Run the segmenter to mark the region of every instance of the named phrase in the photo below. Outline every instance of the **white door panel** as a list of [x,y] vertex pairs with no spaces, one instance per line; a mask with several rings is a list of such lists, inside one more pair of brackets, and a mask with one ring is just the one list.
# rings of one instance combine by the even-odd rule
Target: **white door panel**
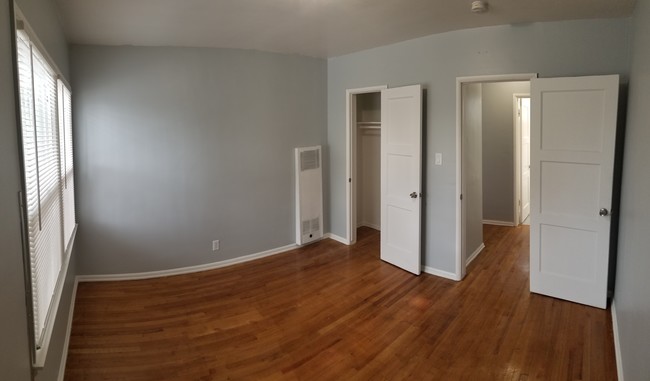
[[531,80],[531,142],[531,210],[530,291],[602,308],[606,307],[609,249],[610,217],[598,215],[601,208],[611,209],[614,152],[618,98],[618,75],[593,77],[535,79]]
[[418,275],[421,270],[420,248],[421,166],[421,121],[422,110],[421,85],[382,90],[381,112],[382,116],[381,155],[381,259]]
[[544,106],[542,110],[543,129],[541,145],[544,151],[564,151],[601,152],[603,147],[603,134],[605,126],[602,114],[594,111],[604,109],[606,92],[603,88],[595,90],[557,91],[550,91],[542,93],[542,102]]

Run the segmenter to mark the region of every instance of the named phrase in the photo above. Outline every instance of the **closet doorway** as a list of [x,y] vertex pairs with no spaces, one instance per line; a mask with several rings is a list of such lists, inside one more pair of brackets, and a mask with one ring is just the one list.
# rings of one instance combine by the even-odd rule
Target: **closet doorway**
[[379,230],[381,225],[381,188],[380,184],[381,172],[381,91],[388,87],[384,85],[364,88],[347,90],[347,153],[347,219],[347,230],[349,245],[356,242],[358,228],[364,226]]

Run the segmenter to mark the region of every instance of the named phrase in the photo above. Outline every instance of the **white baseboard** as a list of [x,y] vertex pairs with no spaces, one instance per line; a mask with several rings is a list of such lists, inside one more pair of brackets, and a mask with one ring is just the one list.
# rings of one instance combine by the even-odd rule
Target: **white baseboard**
[[294,244],[290,244],[282,247],[227,260],[199,265],[166,270],[146,272],[121,274],[84,275],[77,276],[77,280],[81,282],[108,281],[137,280],[146,279],[185,274],[215,269],[232,265],[242,263],[293,250],[300,247]]
[[510,221],[487,220],[483,220],[482,222],[483,224],[500,226],[504,226],[513,227],[517,226],[516,224]]
[[612,324],[615,352],[617,369],[618,381],[624,381],[623,367],[621,353],[619,334],[617,318],[617,314],[615,304],[615,300],[612,300],[611,307]]
[[348,239],[344,238],[332,233],[326,233],[324,236],[324,238],[328,238],[337,241],[346,245],[350,245],[350,241]]
[[456,281],[458,281],[461,279],[454,273],[453,273],[433,268],[433,267],[426,266],[422,266],[422,271],[428,274],[429,274],[449,279]]
[[380,231],[381,229],[380,225],[378,225],[376,224],[363,222],[359,224],[359,227],[366,227],[374,229]]
[[74,309],[76,300],[78,282],[77,278],[75,278],[70,304],[68,315],[68,319],[67,323],[65,336],[59,370],[58,374],[57,381],[63,381],[64,379],[66,365],[67,361],[68,349],[72,326]]
[[[77,281],[82,282],[111,281],[132,280],[138,280],[185,274],[215,269],[232,265],[246,262],[285,252],[299,248],[297,244],[292,244],[232,259],[199,265],[166,270],[136,273],[116,274],[86,275],[77,276]],[[347,245],[350,245],[348,240],[332,233],[326,233],[323,237],[323,239],[329,238]]]
[[466,266],[468,266],[482,251],[485,247],[484,243],[481,243],[481,244],[468,258],[466,262]]

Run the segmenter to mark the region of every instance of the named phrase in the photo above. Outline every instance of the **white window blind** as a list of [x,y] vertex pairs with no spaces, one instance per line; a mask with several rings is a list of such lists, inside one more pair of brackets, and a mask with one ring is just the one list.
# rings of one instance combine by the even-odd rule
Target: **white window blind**
[[61,81],[25,31],[18,30],[16,39],[22,146],[25,187],[25,209],[30,268],[34,340],[36,363],[44,362],[44,358],[39,361],[39,350],[47,346],[58,303],[57,295],[61,290],[65,275],[64,266],[67,262],[66,249],[72,238],[76,223],[74,215],[74,191],[72,147],[71,99],[70,92]]

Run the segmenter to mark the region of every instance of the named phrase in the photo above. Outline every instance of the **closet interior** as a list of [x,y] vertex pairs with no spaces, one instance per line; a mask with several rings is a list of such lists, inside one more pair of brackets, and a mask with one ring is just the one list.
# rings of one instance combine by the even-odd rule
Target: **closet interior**
[[380,199],[381,195],[380,188],[381,163],[380,159],[381,145],[381,92],[373,92],[356,95],[356,152],[357,190],[356,194],[357,202],[356,214],[357,228],[363,225],[380,231]]

